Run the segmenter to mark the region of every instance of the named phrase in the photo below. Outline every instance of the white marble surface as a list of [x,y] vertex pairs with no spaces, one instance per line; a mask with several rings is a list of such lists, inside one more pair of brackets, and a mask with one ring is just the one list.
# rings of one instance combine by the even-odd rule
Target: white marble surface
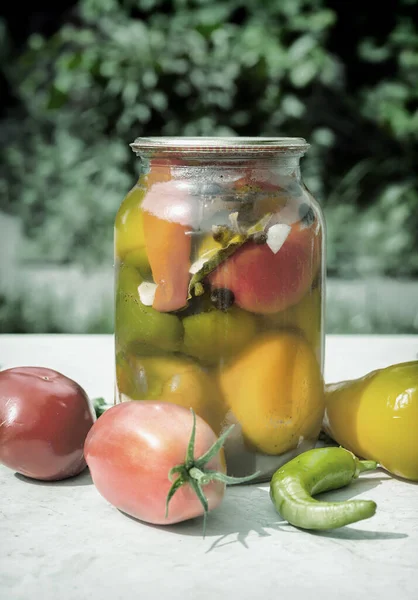
[[[298,530],[283,522],[273,509],[266,484],[228,488],[224,504],[210,515],[206,539],[202,539],[201,520],[168,527],[148,526],[124,515],[105,502],[95,489],[87,472],[75,479],[51,484],[31,482],[0,466],[0,600],[156,600],[168,597],[172,600],[219,600],[261,598],[279,600],[306,598],[370,599],[397,598],[407,600],[418,599],[418,485],[393,478],[381,470],[361,478],[348,488],[327,494],[328,498],[343,499],[352,497],[369,498],[377,501],[378,509],[374,518],[327,533],[311,533]],[[25,336],[1,335],[0,340],[0,368],[29,364],[54,368],[77,380],[91,396],[101,395],[111,401],[113,393],[112,336]],[[331,336],[327,339],[326,362],[326,381],[359,376],[374,368],[418,358],[418,336]]]

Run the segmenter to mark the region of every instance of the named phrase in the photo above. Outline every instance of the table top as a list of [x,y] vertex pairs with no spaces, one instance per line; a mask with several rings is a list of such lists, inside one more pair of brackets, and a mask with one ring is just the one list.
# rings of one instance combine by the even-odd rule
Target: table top
[[[398,597],[402,600],[418,599],[418,485],[391,477],[381,469],[361,477],[349,487],[324,494],[324,499],[342,500],[353,497],[375,500],[378,507],[375,517],[332,531],[316,533],[299,530],[285,523],[274,510],[268,495],[268,484],[228,487],[223,504],[209,515],[206,538],[202,538],[202,524],[200,519],[166,527],[149,526],[129,517],[112,507],[98,494],[87,471],[73,479],[52,483],[34,482],[0,466],[0,600],[121,600],[135,598],[153,600],[169,595],[170,600],[182,600],[186,597],[205,600],[238,598],[244,600],[258,596],[283,600],[336,595],[342,600]],[[105,335],[0,335],[0,365],[2,369],[30,364],[54,368],[77,380],[92,397],[101,395],[110,402],[113,397],[113,337]],[[418,358],[418,336],[327,336],[325,378],[327,382],[357,377],[375,368]]]

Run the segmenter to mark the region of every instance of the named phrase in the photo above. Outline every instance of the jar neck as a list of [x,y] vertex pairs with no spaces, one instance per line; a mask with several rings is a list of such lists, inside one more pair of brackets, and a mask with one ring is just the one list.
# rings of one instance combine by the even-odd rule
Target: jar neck
[[188,157],[176,158],[141,158],[141,169],[142,173],[148,173],[151,171],[158,173],[171,173],[181,178],[185,176],[192,178],[208,171],[215,171],[220,172],[224,171],[261,172],[270,172],[279,175],[291,176],[299,180],[301,176],[300,165],[300,156],[290,155],[278,155],[278,156],[256,159],[256,158],[235,160],[227,159],[216,157],[216,159],[208,157],[202,158],[192,158]]

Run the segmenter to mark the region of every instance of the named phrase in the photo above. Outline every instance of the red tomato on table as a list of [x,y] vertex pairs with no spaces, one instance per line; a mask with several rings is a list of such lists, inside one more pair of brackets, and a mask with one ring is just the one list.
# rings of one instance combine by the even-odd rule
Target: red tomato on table
[[0,463],[28,477],[43,480],[58,480],[77,475],[87,467],[83,453],[84,443],[88,432],[96,419],[93,405],[86,393],[77,383],[57,371],[41,367],[31,367],[23,366],[0,371]]

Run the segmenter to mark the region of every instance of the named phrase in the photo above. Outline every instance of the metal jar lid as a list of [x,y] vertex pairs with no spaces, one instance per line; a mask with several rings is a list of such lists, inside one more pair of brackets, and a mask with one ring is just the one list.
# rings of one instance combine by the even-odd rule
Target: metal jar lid
[[150,158],[170,156],[178,156],[213,157],[220,156],[229,158],[271,156],[277,154],[281,154],[301,156],[308,150],[309,145],[304,138],[281,137],[174,137],[169,136],[165,137],[138,137],[130,146],[138,156]]

